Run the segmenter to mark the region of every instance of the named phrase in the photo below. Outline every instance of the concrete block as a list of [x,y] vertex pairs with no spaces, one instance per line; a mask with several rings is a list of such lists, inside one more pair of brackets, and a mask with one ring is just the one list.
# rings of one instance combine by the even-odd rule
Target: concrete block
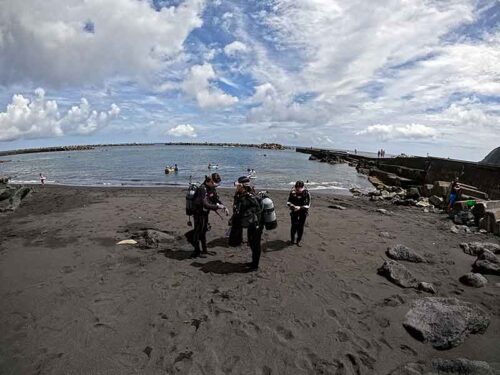
[[450,185],[451,183],[447,181],[434,181],[432,191],[432,195],[434,195],[445,198],[448,196],[449,192]]

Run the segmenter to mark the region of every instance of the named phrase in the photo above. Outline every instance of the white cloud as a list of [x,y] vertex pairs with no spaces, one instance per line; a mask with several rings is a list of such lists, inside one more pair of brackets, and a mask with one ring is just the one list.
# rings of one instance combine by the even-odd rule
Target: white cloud
[[21,95],[14,95],[11,102],[7,107],[6,112],[0,112],[0,141],[9,141],[24,138],[39,138],[59,136],[75,134],[78,135],[85,135],[93,133],[102,128],[108,125],[110,121],[118,116],[120,112],[120,108],[113,103],[108,112],[100,112],[92,110],[87,100],[82,98],[79,106],[74,106],[62,117],[59,111],[57,102],[45,99],[45,91],[39,87],[35,92],[35,97],[31,100]]
[[154,10],[149,1],[125,0],[88,1],[72,0],[25,0],[21,1],[2,1],[0,15],[0,84],[8,84],[22,82],[31,82],[53,86],[76,84],[99,83],[108,78],[118,76],[144,81],[153,78],[156,72],[178,56],[183,50],[183,43],[191,31],[202,24],[200,14],[203,8],[203,0],[187,0],[177,7],[163,8],[159,11]]
[[439,134],[434,128],[420,124],[392,125],[377,124],[368,126],[365,130],[360,131],[355,134],[360,135],[367,135],[374,136],[382,140],[399,139],[415,139],[434,138]]
[[167,134],[177,137],[193,137],[193,138],[197,136],[195,128],[191,125],[187,124],[180,124],[168,130]]
[[248,52],[248,46],[243,43],[239,41],[235,41],[229,44],[228,44],[224,47],[224,51],[227,56],[234,57],[240,54]]
[[210,82],[217,78],[215,72],[210,62],[205,64],[192,66],[186,79],[182,84],[183,91],[197,100],[198,105],[202,108],[209,108],[230,106],[238,102],[238,98],[228,95],[216,87]]

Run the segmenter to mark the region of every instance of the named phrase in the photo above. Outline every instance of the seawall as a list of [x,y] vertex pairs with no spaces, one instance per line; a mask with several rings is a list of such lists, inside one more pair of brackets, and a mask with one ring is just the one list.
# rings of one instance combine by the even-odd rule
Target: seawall
[[355,163],[362,168],[370,170],[370,174],[378,174],[386,173],[394,174],[408,180],[409,183],[414,185],[431,184],[435,181],[450,181],[455,177],[459,177],[461,182],[465,184],[475,186],[480,190],[488,194],[490,199],[500,199],[500,166],[488,165],[473,162],[433,157],[405,157],[383,158],[373,158],[341,151],[307,148],[297,148],[295,151],[312,155],[319,160],[337,162],[346,162]]

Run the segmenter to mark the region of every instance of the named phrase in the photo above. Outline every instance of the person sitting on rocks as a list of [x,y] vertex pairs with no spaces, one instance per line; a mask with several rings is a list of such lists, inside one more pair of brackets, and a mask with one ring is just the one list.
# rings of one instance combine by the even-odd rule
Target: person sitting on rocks
[[459,178],[455,177],[451,184],[449,197],[448,212],[451,212],[453,208],[454,203],[457,201],[461,192],[461,188],[459,182]]

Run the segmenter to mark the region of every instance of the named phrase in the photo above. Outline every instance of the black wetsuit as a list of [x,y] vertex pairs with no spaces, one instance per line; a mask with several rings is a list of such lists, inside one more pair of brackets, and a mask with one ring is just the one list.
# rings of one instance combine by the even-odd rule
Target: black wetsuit
[[186,234],[188,241],[193,245],[194,249],[193,256],[197,256],[200,255],[200,241],[201,243],[201,248],[203,253],[207,253],[206,232],[208,231],[209,215],[210,210],[218,210],[217,203],[220,203],[215,188],[211,188],[202,183],[196,191],[195,204],[195,213],[193,214],[194,228]]
[[253,192],[246,192],[242,193],[237,193],[234,198],[233,211],[233,215],[231,219],[231,230],[229,240],[229,246],[238,246],[242,243],[243,235],[243,229],[247,228],[248,243],[252,252],[252,261],[250,265],[251,269],[257,269],[259,265],[261,250],[261,238],[263,229],[262,220],[262,209],[258,200]]
[[305,223],[310,205],[311,200],[309,192],[305,188],[301,193],[297,193],[295,189],[292,189],[289,196],[287,204],[296,206],[301,207],[299,210],[295,211],[292,208],[290,213],[291,219],[291,231],[290,229],[291,242],[294,243],[295,241],[295,237],[296,235],[296,243],[299,244],[302,239],[304,228]]

